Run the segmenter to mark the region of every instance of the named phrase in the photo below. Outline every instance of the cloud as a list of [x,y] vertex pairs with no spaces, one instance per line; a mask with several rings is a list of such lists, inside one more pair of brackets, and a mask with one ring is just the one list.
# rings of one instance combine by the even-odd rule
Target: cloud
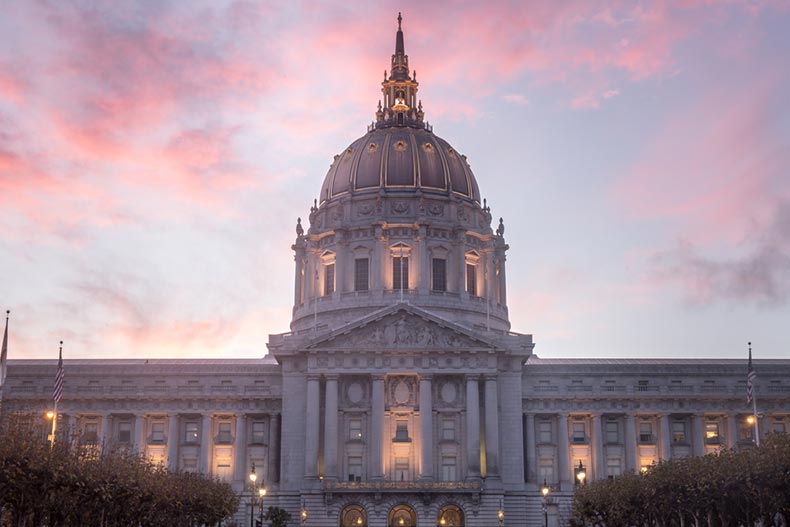
[[520,106],[526,106],[529,102],[528,98],[521,94],[507,94],[502,96],[502,99],[507,102]]

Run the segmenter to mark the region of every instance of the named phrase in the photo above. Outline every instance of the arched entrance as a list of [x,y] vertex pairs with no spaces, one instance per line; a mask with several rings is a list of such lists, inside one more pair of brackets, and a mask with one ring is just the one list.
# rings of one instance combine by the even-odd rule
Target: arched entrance
[[398,504],[390,510],[388,521],[388,527],[416,527],[416,514],[413,508],[405,504]]
[[340,527],[367,527],[367,518],[365,510],[361,505],[348,505],[341,511],[340,518]]
[[437,527],[464,527],[465,524],[463,511],[457,505],[446,505],[439,510],[437,517]]

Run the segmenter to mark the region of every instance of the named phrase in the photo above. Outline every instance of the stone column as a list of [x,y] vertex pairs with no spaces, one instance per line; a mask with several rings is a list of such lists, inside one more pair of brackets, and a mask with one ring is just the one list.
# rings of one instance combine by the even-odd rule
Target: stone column
[[[346,276],[348,272],[348,244],[346,241],[342,241],[338,244],[338,248],[336,256],[335,277],[335,292],[340,295],[347,290],[346,281]],[[336,236],[341,234],[338,230]]]
[[659,417],[660,439],[659,437],[660,453],[660,459],[667,460],[671,459],[671,447],[672,439],[670,431],[669,418],[669,414],[661,414]]
[[594,479],[606,479],[606,473],[604,453],[604,439],[602,425],[602,418],[600,414],[593,414],[592,419],[593,451]]
[[268,456],[268,473],[267,480],[278,484],[280,480],[280,451],[281,447],[280,434],[280,420],[281,418],[279,414],[272,414],[269,418],[269,427]]
[[692,434],[693,448],[693,455],[697,456],[701,456],[705,454],[704,437],[703,416],[699,414],[694,414],[692,417],[692,424],[693,430]]
[[373,253],[369,263],[369,289],[380,292],[383,287],[384,281],[384,259],[388,254],[386,250],[387,240],[382,240],[383,232],[381,225],[375,225],[375,240]]
[[179,419],[178,414],[171,414],[169,417],[169,421],[167,441],[168,453],[168,467],[174,471],[178,470],[178,455],[179,433]]
[[298,239],[294,245],[295,254],[294,258],[295,262],[294,298],[294,305],[298,306],[302,303],[304,296],[303,288],[305,251],[304,241],[302,239]]
[[372,479],[383,479],[382,455],[383,443],[384,408],[385,408],[384,389],[384,376],[379,374],[373,374],[372,379],[371,421],[370,440],[368,443],[370,468],[370,475]]
[[111,442],[110,431],[110,416],[106,414],[102,414],[100,417],[100,434],[98,440],[99,444],[103,444],[108,446]]
[[432,377],[429,375],[423,375],[420,379],[420,392],[419,397],[421,432],[421,478],[428,480],[433,479],[433,450],[434,446],[433,442]]
[[525,432],[526,446],[527,474],[526,481],[533,485],[542,485],[542,481],[538,481],[537,470],[537,460],[535,424],[535,415],[527,412],[525,424],[526,428]]
[[637,458],[637,447],[635,421],[635,416],[632,414],[626,414],[624,422],[624,428],[626,463],[625,470],[631,470],[638,471],[639,469]]
[[485,429],[486,451],[486,477],[497,477],[499,473],[498,452],[499,454],[499,440],[498,427],[499,423],[498,414],[498,397],[497,378],[495,374],[489,374],[485,376]]
[[417,268],[418,276],[418,286],[420,294],[423,295],[427,295],[430,287],[429,279],[430,280],[431,265],[429,253],[427,247],[427,225],[420,225],[418,242],[419,252],[418,251],[419,267]]
[[499,289],[500,287],[499,303],[503,306],[507,305],[506,275],[506,257],[503,249],[499,256],[500,265],[499,266]]
[[557,419],[558,435],[557,447],[558,449],[558,457],[559,479],[562,490],[572,490],[572,483],[570,475],[569,456],[568,416],[565,414],[559,414]]
[[338,379],[337,375],[326,375],[325,419],[324,454],[324,478],[336,479],[337,475],[338,433]]
[[738,418],[737,414],[729,414],[727,417],[727,425],[726,446],[731,449],[736,447],[738,438]]
[[142,414],[138,414],[135,416],[134,433],[134,448],[138,453],[144,454],[147,441],[145,416]]
[[320,423],[319,376],[315,374],[309,374],[307,380],[306,420],[305,435],[306,435],[305,446],[305,478],[318,478],[318,466]]
[[202,419],[201,448],[201,471],[205,474],[212,474],[211,453],[211,447],[213,442],[212,431],[212,416],[209,414],[203,414]]
[[478,376],[469,374],[466,378],[466,429],[467,451],[467,473],[469,478],[480,478],[480,416]]
[[78,419],[77,415],[73,414],[69,414],[68,417],[66,435],[65,437],[68,442],[72,442],[73,438],[77,437],[78,433],[78,428],[77,430],[78,423]]
[[247,444],[246,415],[242,413],[236,414],[236,428],[234,442],[234,480],[239,481],[245,481],[247,458],[246,452]]

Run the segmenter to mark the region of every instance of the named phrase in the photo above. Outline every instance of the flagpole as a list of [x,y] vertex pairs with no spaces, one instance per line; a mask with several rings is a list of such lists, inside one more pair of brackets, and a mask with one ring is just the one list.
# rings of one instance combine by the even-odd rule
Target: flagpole
[[752,404],[754,425],[755,441],[756,446],[759,447],[760,445],[759,418],[758,417],[756,395],[756,387],[754,381],[756,378],[756,372],[754,372],[752,364],[752,353],[751,342],[748,342],[748,350],[749,354],[747,382],[748,395],[751,400]]
[[63,384],[63,372],[62,353],[63,341],[60,341],[58,366],[53,393],[54,406],[53,411],[51,432],[50,441],[50,446],[54,447],[57,426],[58,414],[58,403],[62,396]]

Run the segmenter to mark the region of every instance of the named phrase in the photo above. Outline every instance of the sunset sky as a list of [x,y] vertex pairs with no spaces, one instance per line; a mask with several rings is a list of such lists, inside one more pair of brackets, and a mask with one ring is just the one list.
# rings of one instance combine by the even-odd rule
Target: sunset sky
[[426,117],[438,134],[467,156],[495,218],[503,217],[506,227],[510,319],[514,331],[533,334],[539,357],[693,357],[744,358],[749,339],[759,359],[790,356],[790,2],[689,1],[677,2],[398,2],[70,2],[32,1],[3,2],[0,34],[0,308],[11,310],[9,358],[56,358],[59,339],[67,358],[164,357],[262,357],[268,334],[288,331],[293,295],[293,242],[297,215],[305,219],[333,157],[362,134],[373,119],[383,75],[394,49],[397,11],[403,11],[406,52],[416,73]]

